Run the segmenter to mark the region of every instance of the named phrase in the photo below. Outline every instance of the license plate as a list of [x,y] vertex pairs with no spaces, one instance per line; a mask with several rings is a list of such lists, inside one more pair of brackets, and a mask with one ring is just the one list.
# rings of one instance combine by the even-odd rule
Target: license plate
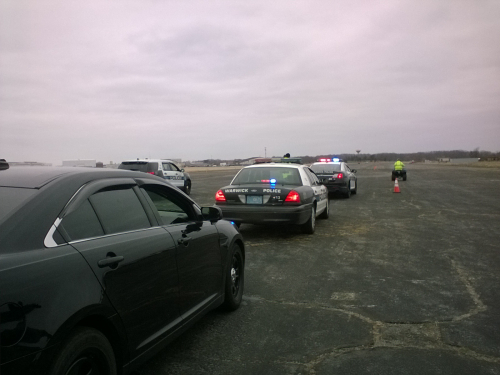
[[246,196],[246,203],[249,204],[262,204],[263,201],[262,196],[254,196],[248,195],[250,196]]

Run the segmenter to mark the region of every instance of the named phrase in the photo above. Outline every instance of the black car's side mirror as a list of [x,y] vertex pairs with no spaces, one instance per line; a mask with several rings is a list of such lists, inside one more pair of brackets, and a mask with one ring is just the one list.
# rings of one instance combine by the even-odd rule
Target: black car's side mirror
[[210,220],[211,224],[212,223],[216,222],[222,219],[222,212],[220,208],[215,206],[211,206],[209,207],[202,207],[201,209],[203,218],[206,220]]

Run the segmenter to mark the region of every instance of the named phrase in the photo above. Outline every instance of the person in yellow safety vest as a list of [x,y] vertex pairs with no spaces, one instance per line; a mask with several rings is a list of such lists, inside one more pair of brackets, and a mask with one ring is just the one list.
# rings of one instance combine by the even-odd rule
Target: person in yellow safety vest
[[394,164],[394,170],[403,170],[405,165],[404,164],[404,163],[399,160],[401,159],[398,159]]

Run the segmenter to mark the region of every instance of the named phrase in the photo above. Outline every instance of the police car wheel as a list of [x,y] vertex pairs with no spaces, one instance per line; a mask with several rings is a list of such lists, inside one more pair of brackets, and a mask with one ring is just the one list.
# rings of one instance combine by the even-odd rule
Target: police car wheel
[[188,179],[188,181],[186,181],[184,190],[187,195],[189,195],[191,191],[191,183]]
[[316,208],[313,205],[311,211],[311,215],[310,217],[306,223],[302,225],[302,231],[307,234],[313,234],[315,230]]
[[330,202],[329,204],[329,199],[327,199],[325,210],[318,216],[318,218],[323,219],[328,219],[329,215],[329,208]]
[[351,193],[353,194],[357,194],[357,180],[355,180],[355,185],[354,190],[353,189]]
[[344,197],[346,198],[350,198],[351,194],[351,190],[350,187],[348,187],[346,192],[344,193]]

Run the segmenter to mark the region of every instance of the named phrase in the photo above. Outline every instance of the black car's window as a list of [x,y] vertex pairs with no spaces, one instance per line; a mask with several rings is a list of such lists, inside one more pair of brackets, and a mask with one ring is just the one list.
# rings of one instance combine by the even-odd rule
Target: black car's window
[[182,223],[190,221],[193,219],[193,215],[189,207],[190,207],[191,203],[184,200],[179,196],[168,190],[168,188],[152,185],[147,185],[140,188],[151,201],[154,206],[157,210],[162,221],[163,225]]
[[92,195],[89,199],[103,227],[105,234],[109,234],[139,229],[150,227],[151,225],[144,209],[133,189],[129,187],[127,188],[105,189]]
[[341,165],[339,164],[312,164],[311,169],[317,174],[329,174],[336,173],[341,171]]
[[37,192],[37,190],[33,189],[18,188],[6,187],[0,187],[0,220],[7,216],[10,212],[22,204],[26,200]]
[[298,169],[294,168],[278,167],[258,167],[256,168],[250,168],[242,169],[234,179],[231,185],[254,184],[260,184],[258,183],[267,184],[272,183],[290,185],[295,185],[300,186],[302,183]]
[[69,237],[69,241],[73,241],[88,238],[96,237],[104,235],[103,229],[98,219],[96,214],[89,201],[85,200],[76,210],[65,216],[61,222],[60,226],[65,230]]

